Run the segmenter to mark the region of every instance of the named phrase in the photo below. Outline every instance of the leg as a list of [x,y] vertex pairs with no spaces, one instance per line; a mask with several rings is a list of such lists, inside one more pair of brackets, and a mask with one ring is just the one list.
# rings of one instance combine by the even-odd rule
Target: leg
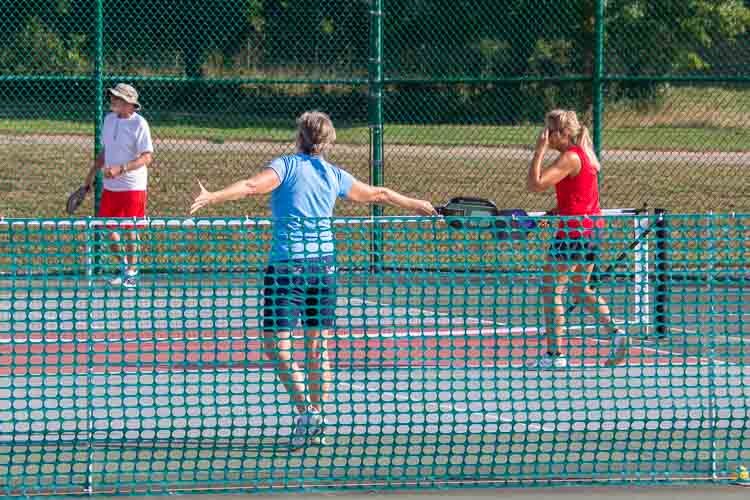
[[600,324],[608,329],[609,333],[613,333],[617,328],[612,317],[606,300],[593,289],[590,285],[591,276],[594,266],[593,262],[592,263],[578,264],[574,267],[572,278],[571,291],[573,299],[576,303],[581,304],[586,312],[596,317]]
[[308,386],[311,406],[316,411],[322,412],[324,403],[333,390],[332,373],[327,349],[328,340],[332,335],[335,324],[336,290],[335,268],[332,259],[323,259],[318,263],[312,265],[306,278],[310,287],[306,290],[307,294],[305,301],[306,349],[306,372],[308,379]]
[[323,410],[323,405],[332,391],[332,375],[330,363],[328,358],[327,343],[330,334],[329,330],[310,329],[306,333],[306,371],[310,405],[314,410],[319,412]]
[[293,401],[296,405],[297,412],[301,414],[306,411],[307,404],[305,395],[306,390],[303,372],[294,360],[292,351],[293,347],[291,331],[267,331],[264,331],[264,354],[273,365],[276,375],[283,385]]
[[118,232],[110,232],[110,238],[113,242],[110,246],[113,255],[114,255],[117,262],[115,276],[108,280],[111,286],[120,286],[124,285],[127,279],[126,276],[127,262],[125,254],[122,253],[121,237]]
[[568,273],[572,267],[567,264],[562,264],[549,261],[544,265],[543,289],[542,287],[545,319],[545,326],[548,354],[553,355],[560,355],[558,340],[563,334],[565,325],[565,310],[563,296],[566,290],[569,279]]
[[[118,194],[104,189],[102,192],[101,203],[97,217],[105,218],[118,217],[119,213],[117,207],[117,199]],[[116,226],[112,226],[105,223],[107,229],[111,230],[108,235],[108,239],[111,241],[110,248],[111,253],[118,262],[118,266],[124,262],[124,258],[121,254],[120,235],[118,232],[113,230]]]
[[121,239],[119,232],[111,232],[109,237],[112,242],[110,245],[110,249],[112,253],[119,262],[122,263],[126,262],[124,255],[121,255],[122,248],[120,243]]
[[594,265],[596,246],[587,246],[586,263],[577,264],[573,278],[574,284],[572,291],[575,301],[583,304],[585,311],[596,316],[599,323],[608,329],[610,334],[614,334],[613,347],[610,352],[610,356],[606,363],[607,366],[614,366],[623,363],[629,349],[629,339],[625,332],[618,328],[615,323],[605,299],[597,294],[590,285],[590,280]]
[[264,355],[271,361],[276,375],[282,383],[295,404],[298,413],[303,414],[307,407],[305,380],[304,374],[299,365],[293,359],[293,345],[291,332],[298,322],[300,310],[299,297],[295,287],[292,282],[292,270],[287,264],[281,264],[278,268],[272,265],[267,268],[264,280],[264,305],[263,309],[264,345]]
[[131,274],[135,274],[137,270],[137,255],[139,240],[140,239],[138,233],[134,231],[130,231],[126,233],[126,239],[129,241],[126,245],[126,253],[123,259],[126,264],[127,269]]

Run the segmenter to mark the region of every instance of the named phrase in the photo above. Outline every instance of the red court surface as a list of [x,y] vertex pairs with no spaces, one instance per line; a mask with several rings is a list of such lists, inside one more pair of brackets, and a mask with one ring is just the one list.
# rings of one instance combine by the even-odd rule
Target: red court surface
[[[16,334],[13,339],[4,338],[0,344],[0,376],[134,373],[146,371],[162,372],[179,370],[252,369],[268,367],[262,353],[261,333],[256,331],[175,330],[171,331],[106,332],[56,332]],[[537,329],[483,327],[466,329],[435,328],[412,330],[391,328],[338,330],[329,343],[329,357],[338,369],[389,367],[492,368],[523,368],[544,353],[545,345]],[[594,368],[603,365],[609,353],[609,342],[592,337],[570,336],[562,340],[561,345],[571,368]],[[705,363],[705,359],[641,345],[631,345],[627,365],[693,365]],[[304,341],[295,338],[294,357],[304,359]]]

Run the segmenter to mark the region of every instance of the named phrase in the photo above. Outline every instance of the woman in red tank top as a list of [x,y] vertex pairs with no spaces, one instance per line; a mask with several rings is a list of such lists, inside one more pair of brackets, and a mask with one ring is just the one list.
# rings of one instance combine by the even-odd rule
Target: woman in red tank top
[[[576,303],[583,303],[586,311],[597,316],[600,323],[614,338],[611,352],[606,364],[612,366],[623,363],[628,349],[628,337],[614,322],[605,299],[597,294],[589,284],[598,250],[598,233],[604,226],[599,202],[598,179],[600,164],[594,152],[587,128],[581,125],[575,111],[553,110],[547,114],[544,128],[538,137],[535,153],[528,172],[527,185],[531,192],[543,192],[554,186],[558,205],[553,213],[561,217],[551,249],[544,267],[542,294],[544,306],[547,353],[537,362],[540,368],[564,368],[568,363],[560,351],[559,338],[563,335],[565,326],[565,307],[564,296],[569,284],[572,297]],[[542,163],[548,147],[561,153],[554,161],[543,169]]]

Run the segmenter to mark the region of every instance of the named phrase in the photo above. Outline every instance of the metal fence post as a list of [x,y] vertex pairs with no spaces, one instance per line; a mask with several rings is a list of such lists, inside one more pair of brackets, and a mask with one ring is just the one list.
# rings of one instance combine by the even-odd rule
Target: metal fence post
[[595,13],[595,25],[594,29],[595,35],[593,79],[592,83],[593,99],[592,120],[594,149],[597,157],[601,159],[603,116],[604,56],[604,27],[605,5],[606,0],[596,0]]
[[[100,151],[102,120],[104,105],[103,67],[104,63],[103,48],[104,15],[103,10],[103,0],[97,0],[96,4],[95,27],[95,49],[94,72],[93,76],[94,82],[95,105],[94,126],[94,162]],[[100,171],[96,173],[95,184],[94,217],[98,212],[100,205],[102,190],[102,176]]]
[[[383,0],[371,0],[370,13],[369,56],[368,73],[368,121],[370,137],[370,157],[371,179],[372,184],[376,186],[383,186],[383,72]],[[373,224],[371,231],[371,244],[370,265],[373,270],[378,266],[382,237],[377,224]],[[379,206],[372,206],[371,211],[371,217],[377,217],[383,215],[383,209]]]

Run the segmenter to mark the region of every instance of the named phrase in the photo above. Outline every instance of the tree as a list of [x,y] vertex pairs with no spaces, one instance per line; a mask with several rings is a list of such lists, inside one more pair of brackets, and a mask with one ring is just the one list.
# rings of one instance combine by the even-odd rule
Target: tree
[[252,18],[260,13],[261,5],[260,0],[185,0],[178,2],[171,0],[105,0],[104,8],[105,24],[105,51],[110,54],[119,51],[124,53],[124,58],[139,61],[147,60],[153,52],[178,53],[183,61],[185,76],[196,78],[203,77],[201,68],[209,52],[215,50],[228,57],[239,51],[243,38],[254,29]]
[[[743,0],[661,0],[657,2],[644,2],[636,0],[608,0],[607,7],[606,40],[607,50],[607,72],[616,74],[656,76],[661,75],[710,74],[714,71],[714,63],[705,56],[718,43],[733,43],[750,28],[750,10]],[[638,82],[622,85],[624,96],[636,98],[653,97],[657,84],[653,82]]]

